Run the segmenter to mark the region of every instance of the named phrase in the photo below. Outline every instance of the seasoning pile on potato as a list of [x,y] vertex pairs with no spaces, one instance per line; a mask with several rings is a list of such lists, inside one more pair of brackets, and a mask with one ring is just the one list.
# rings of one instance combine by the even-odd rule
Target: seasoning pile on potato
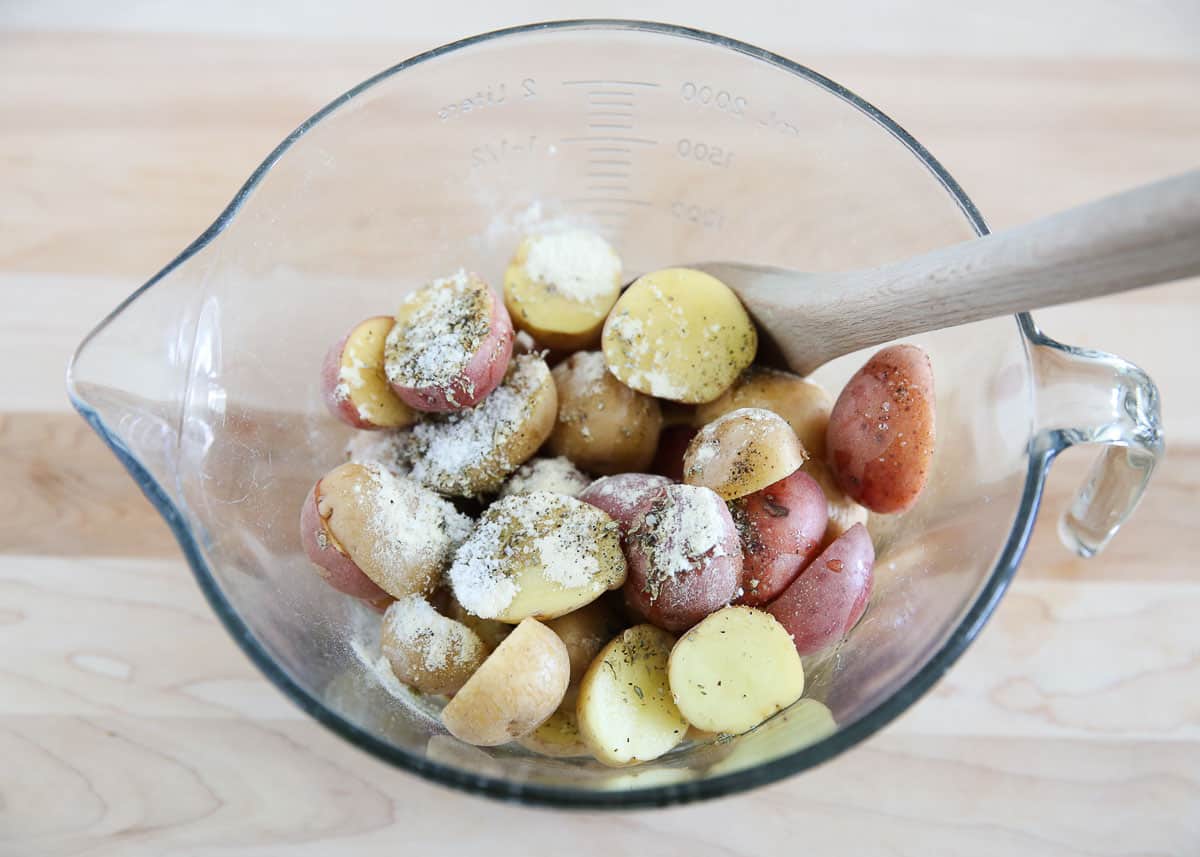
[[330,586],[381,611],[381,652],[398,679],[420,693],[447,696],[442,723],[459,740],[484,747],[516,741],[529,751],[555,757],[589,756],[619,767],[650,761],[684,744],[690,731],[739,735],[795,704],[806,687],[802,657],[839,644],[869,608],[875,556],[868,515],[901,513],[915,506],[930,472],[935,439],[933,375],[929,357],[915,345],[894,345],[873,355],[834,400],[814,381],[756,364],[757,330],[733,291],[706,273],[675,267],[644,274],[622,291],[622,261],[603,237],[573,229],[527,236],[504,273],[502,299],[479,275],[462,271],[409,293],[394,316],[369,316],[329,349],[320,372],[321,393],[332,415],[360,432],[347,448],[348,461],[319,478],[300,510],[301,546]]

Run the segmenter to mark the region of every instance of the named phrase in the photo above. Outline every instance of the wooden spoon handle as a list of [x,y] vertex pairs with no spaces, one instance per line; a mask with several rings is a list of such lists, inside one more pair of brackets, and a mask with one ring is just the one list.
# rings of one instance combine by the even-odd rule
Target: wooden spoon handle
[[854,313],[855,322],[844,327],[856,329],[863,341],[841,353],[915,333],[1143,287],[1200,274],[1200,173],[1199,169],[980,238],[870,270],[847,273],[841,310]]

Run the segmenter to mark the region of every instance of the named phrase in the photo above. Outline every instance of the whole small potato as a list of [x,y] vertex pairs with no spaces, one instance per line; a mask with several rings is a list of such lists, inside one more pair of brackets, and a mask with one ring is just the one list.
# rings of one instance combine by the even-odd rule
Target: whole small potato
[[743,555],[742,588],[744,593],[735,603],[756,606],[768,603],[786,588],[819,551],[828,518],[826,499],[818,483],[802,471],[798,471],[759,491],[730,502],[730,510],[740,536]]
[[590,484],[591,480],[577,469],[567,458],[559,456],[552,458],[534,458],[522,465],[502,486],[499,493],[499,498],[536,491],[547,491],[577,498]]
[[820,487],[826,499],[828,518],[825,534],[820,545],[821,551],[857,523],[867,526],[869,518],[868,510],[845,495],[836,482],[826,463],[822,460],[814,457],[807,460],[801,470],[814,479]]
[[689,404],[709,402],[719,397],[754,359],[757,347],[757,330],[734,292],[711,275],[692,269],[672,268],[643,275],[622,294],[606,320],[602,336],[602,349],[609,368],[618,380],[635,390],[656,397]]
[[549,452],[564,456],[582,469],[599,475],[644,470],[654,458],[662,425],[662,414],[657,400],[637,392],[622,384],[607,369],[601,352],[577,352],[553,369],[559,405],[556,424],[548,442]]
[[725,503],[712,491],[704,487],[671,484],[650,495],[636,510],[626,536],[625,544],[629,571],[623,592],[627,606],[637,616],[670,631],[685,630],[716,610],[730,603],[737,594],[742,572],[742,552],[733,520]]
[[673,425],[665,428],[661,433],[657,450],[650,467],[651,472],[665,477],[673,481],[683,481],[684,457],[691,442],[698,432],[698,429],[683,425]]
[[510,475],[535,454],[553,430],[557,409],[557,395],[550,371],[544,360],[536,355],[522,355],[513,360],[503,384],[476,407],[422,421],[406,433],[412,478],[441,493],[458,497],[472,497],[496,492]]
[[[449,560],[454,537],[463,518],[449,503],[412,481],[398,477],[379,466],[350,462],[335,468],[318,481],[301,511],[301,543],[311,560],[326,572],[325,577],[340,591],[363,592],[360,581],[352,574],[351,566],[359,570],[385,593],[395,598],[432,592]],[[368,589],[356,597],[378,598],[377,593]]]
[[395,321],[390,316],[368,318],[358,324],[328,351],[321,372],[322,391],[327,407],[336,418],[353,427],[363,429],[393,429],[407,427],[416,422],[417,414],[402,401],[390,387],[384,371],[385,341]]
[[505,304],[515,324],[546,347],[558,350],[575,350],[596,346],[604,321],[620,294],[622,282],[621,261],[611,246],[599,235],[583,230],[566,230],[528,237],[522,242],[504,277]]
[[516,623],[529,616],[548,620],[572,612],[625,582],[627,564],[622,554],[618,525],[601,510],[580,500],[544,491],[509,496],[490,505],[455,557],[447,574],[457,600],[468,610],[479,617]]
[[395,675],[402,682],[425,693],[438,694],[455,694],[485,660],[487,650],[477,634],[465,625],[440,614],[422,596],[412,595],[396,601],[384,612],[381,636],[381,648]]
[[857,523],[827,548],[766,608],[792,636],[796,649],[801,656],[809,655],[836,643],[853,628],[866,610],[873,582],[874,549],[865,527]]
[[570,664],[566,646],[555,633],[531,617],[522,621],[479,667],[442,711],[442,722],[454,737],[476,746],[496,746],[527,735],[552,716],[561,703],[569,682]]
[[847,495],[875,513],[888,514],[902,512],[914,506],[928,478],[935,444],[935,406],[933,373],[928,354],[914,345],[897,345],[880,350],[851,378],[835,403],[827,431],[827,459],[838,484]]
[[807,453],[794,432],[784,419],[773,412],[757,408],[747,408],[729,412],[703,427],[690,443],[684,457],[684,482],[709,487],[726,500],[736,499],[767,487],[799,469],[807,457]]
[[591,483],[579,496],[580,500],[595,506],[610,516],[618,525],[623,535],[627,531],[637,507],[651,494],[663,487],[672,484],[671,480],[663,476],[641,473],[626,473],[602,477]]
[[731,411],[743,408],[760,408],[774,412],[786,420],[797,436],[808,454],[815,458],[825,458],[825,437],[833,402],[832,398],[822,386],[813,380],[769,367],[752,366],[740,375],[733,385],[719,399],[696,407],[692,424],[698,428]]
[[437,280],[407,296],[396,313],[395,323],[386,339],[384,367],[389,382],[401,400],[417,410],[432,412],[456,411],[477,405],[501,383],[512,355],[513,329],[507,311],[488,286],[478,276],[460,271],[455,275]]

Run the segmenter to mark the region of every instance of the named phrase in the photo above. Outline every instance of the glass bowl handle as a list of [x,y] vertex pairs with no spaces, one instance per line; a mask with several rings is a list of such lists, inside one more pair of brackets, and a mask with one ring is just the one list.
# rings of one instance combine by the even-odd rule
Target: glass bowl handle
[[1077,495],[1059,522],[1059,534],[1065,545],[1080,556],[1091,557],[1103,549],[1136,508],[1165,449],[1157,387],[1143,370],[1122,358],[1104,352],[1069,346],[1044,336],[1026,315],[1022,320],[1031,344],[1031,355],[1037,378],[1037,428],[1030,451],[1048,464],[1061,450],[1080,444],[1104,444]]

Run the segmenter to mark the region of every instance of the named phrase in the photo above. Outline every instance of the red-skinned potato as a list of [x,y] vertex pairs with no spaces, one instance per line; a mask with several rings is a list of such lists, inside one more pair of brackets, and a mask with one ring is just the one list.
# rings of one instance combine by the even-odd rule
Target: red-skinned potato
[[417,415],[391,389],[384,371],[384,354],[386,338],[394,323],[390,316],[377,316],[361,321],[327,351],[321,373],[321,383],[323,398],[330,413],[346,424],[359,429],[395,429],[408,427],[416,421]]
[[635,511],[625,539],[629,573],[623,590],[627,606],[634,614],[659,627],[672,631],[683,631],[736,598],[742,571],[742,555],[736,528],[726,505],[715,492],[705,487],[671,484],[648,496]]
[[626,533],[638,507],[646,498],[660,489],[671,484],[671,480],[663,476],[639,473],[624,473],[600,478],[592,482],[577,498],[596,507],[610,516],[620,527],[622,534]]
[[461,410],[478,404],[499,385],[505,374],[512,354],[514,333],[510,317],[502,302],[478,276],[461,271],[455,275],[437,280],[407,296],[397,312],[394,325],[386,340],[385,369],[388,380],[399,398],[415,409],[427,412],[445,412]]
[[306,554],[324,580],[337,591],[370,602],[381,604],[390,601],[390,596],[361,571],[329,531],[328,522],[318,512],[321,484],[319,480],[310,491],[302,506],[300,520],[301,542]]
[[827,548],[774,600],[765,609],[777,619],[792,636],[800,656],[809,655],[836,643],[858,622],[867,607],[873,582],[874,549],[866,529],[862,524],[856,524]]
[[734,603],[757,607],[768,603],[783,591],[818,553],[828,518],[826,498],[817,482],[803,471],[798,471],[757,492],[730,502],[729,506],[740,536],[743,554],[742,596]]
[[680,481],[683,477],[683,463],[684,455],[694,437],[698,433],[698,429],[685,425],[672,425],[663,429],[659,437],[658,448],[650,468],[653,473],[661,475],[675,481]]
[[874,512],[888,514],[902,512],[914,506],[929,474],[935,441],[935,409],[933,372],[928,355],[916,345],[897,345],[880,350],[851,378],[833,406],[826,437],[827,459],[838,484],[847,496]]

